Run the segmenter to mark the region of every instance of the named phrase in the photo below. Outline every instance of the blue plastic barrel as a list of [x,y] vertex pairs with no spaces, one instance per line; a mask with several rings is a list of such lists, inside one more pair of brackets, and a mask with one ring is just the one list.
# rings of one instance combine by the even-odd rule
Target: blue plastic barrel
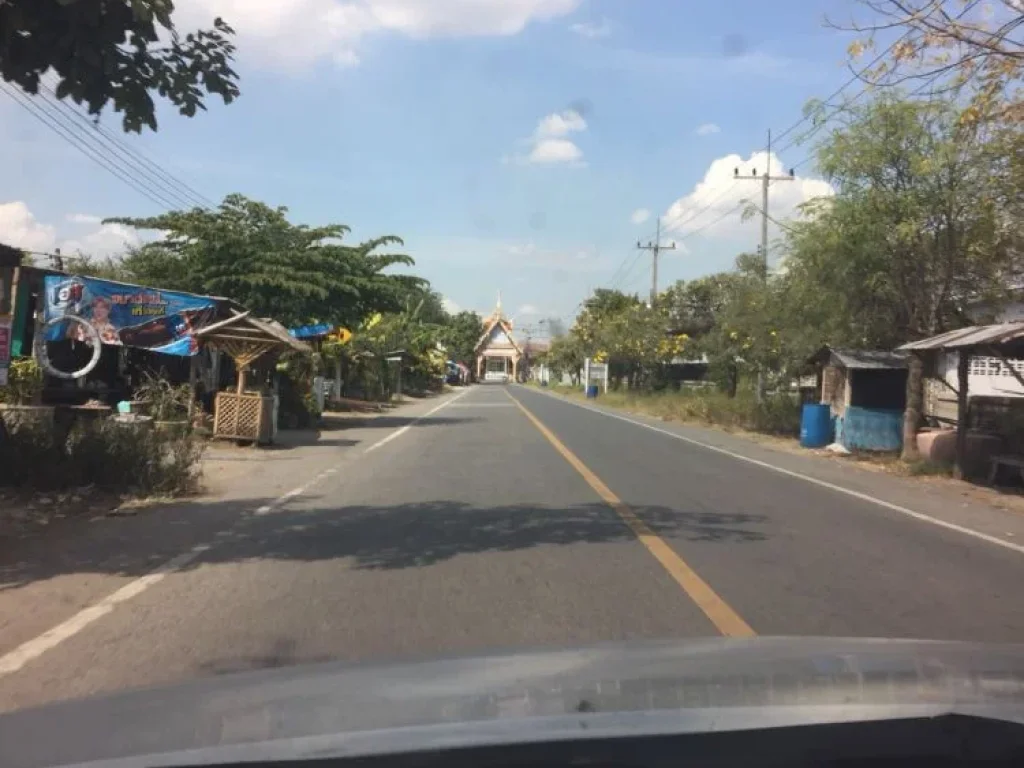
[[589,399],[597,398],[599,390],[599,385],[588,385],[586,392],[586,397]]
[[802,412],[800,439],[801,446],[808,448],[820,448],[830,444],[832,437],[832,423],[830,407],[828,404],[804,404]]

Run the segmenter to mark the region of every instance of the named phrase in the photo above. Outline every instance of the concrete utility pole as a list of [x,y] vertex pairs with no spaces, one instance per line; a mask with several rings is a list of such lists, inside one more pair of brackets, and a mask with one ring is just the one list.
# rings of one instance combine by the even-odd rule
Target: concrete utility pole
[[661,236],[661,221],[659,216],[657,223],[657,227],[656,238],[654,242],[649,242],[644,246],[639,240],[636,247],[641,250],[650,250],[652,253],[652,284],[650,300],[650,304],[653,309],[657,300],[658,290],[658,258],[661,251],[666,250],[676,250],[676,245],[674,241],[671,245],[662,245],[660,240]]
[[[749,176],[742,176],[738,167],[734,171],[734,175],[737,180],[759,180],[762,186],[762,199],[761,212],[762,220],[760,254],[762,259],[761,269],[763,282],[767,287],[768,271],[768,253],[769,239],[768,235],[769,213],[769,188],[772,183],[778,181],[793,181],[795,177],[794,171],[791,169],[788,176],[774,176],[770,175],[771,155],[771,133],[769,129],[768,136],[766,166],[764,174],[759,177],[755,168]],[[758,367],[757,398],[759,403],[763,400],[765,389],[765,380],[763,367]]]

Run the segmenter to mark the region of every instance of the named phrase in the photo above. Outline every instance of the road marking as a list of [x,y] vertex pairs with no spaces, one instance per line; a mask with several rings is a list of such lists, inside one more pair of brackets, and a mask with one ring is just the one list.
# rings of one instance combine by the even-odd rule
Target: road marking
[[940,519],[879,498],[795,471],[787,469],[688,437],[617,414],[570,400],[551,393],[542,392],[547,396],[589,411],[632,424],[681,441],[693,445],[821,487],[880,506],[925,523],[949,530],[996,545],[1020,554],[1024,554],[1024,545],[1019,545],[979,531]]
[[451,408],[515,408],[511,402],[461,402]]
[[429,417],[468,394],[470,390],[468,389],[424,414],[416,418],[411,422],[398,430],[370,446],[364,451],[364,455],[370,453],[396,439],[407,432],[419,422],[424,419]]
[[[212,548],[213,543],[196,544],[190,549],[172,558],[145,575],[135,579],[97,602],[82,609],[63,622],[27,641],[0,657],[0,678],[16,672],[32,661],[83,630],[124,603],[139,595],[171,574],[185,567]],[[254,516],[268,515],[276,508],[307,491],[320,480],[335,473],[335,469],[323,473],[307,483],[282,495],[269,504],[261,506],[253,511]],[[469,392],[466,391],[442,403],[424,415],[416,418],[408,425],[380,441],[365,452],[391,441],[422,419],[432,415]],[[226,539],[231,531],[221,531],[214,535],[214,541]]]
[[755,637],[755,632],[670,546],[653,531],[594,473],[569,449],[560,441],[558,437],[515,397],[508,395],[529,420],[591,487],[617,514],[654,558],[658,561],[722,634],[729,637]]
[[33,639],[24,643],[0,658],[0,677],[10,674],[20,669],[26,664],[59,644],[110,612],[118,605],[132,599],[170,574],[189,564],[209,549],[209,545],[198,545],[171,559],[150,573],[131,582],[112,593],[99,602],[82,610],[68,619]]

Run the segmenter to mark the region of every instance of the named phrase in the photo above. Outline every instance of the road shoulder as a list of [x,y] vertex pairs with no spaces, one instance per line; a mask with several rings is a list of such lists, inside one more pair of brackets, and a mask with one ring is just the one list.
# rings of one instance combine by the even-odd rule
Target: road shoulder
[[642,428],[664,434],[667,439],[677,439],[734,457],[738,461],[747,461],[768,466],[775,470],[839,489],[889,507],[895,506],[958,527],[990,537],[1024,551],[1024,514],[980,499],[976,488],[968,484],[927,479],[905,478],[862,468],[851,462],[776,448],[768,444],[720,430],[667,421],[589,402],[580,402],[574,398],[534,387],[519,387],[524,391],[532,392]]
[[333,427],[316,432],[283,435],[282,445],[267,450],[214,445],[204,460],[204,494],[133,510],[128,514],[99,514],[55,520],[49,525],[0,535],[0,656],[176,557],[210,541],[244,517],[253,514],[331,472],[342,477],[353,463],[375,444],[460,394],[456,393],[412,401],[386,412],[335,420]]

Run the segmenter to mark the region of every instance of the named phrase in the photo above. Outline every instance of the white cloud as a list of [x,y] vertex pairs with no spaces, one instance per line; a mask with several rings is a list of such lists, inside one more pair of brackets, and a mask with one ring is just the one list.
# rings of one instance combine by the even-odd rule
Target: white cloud
[[447,297],[442,297],[442,306],[446,312],[453,315],[458,314],[461,310],[461,306],[451,299]]
[[585,131],[587,127],[587,123],[581,115],[574,110],[566,110],[566,111],[549,115],[545,117],[540,121],[536,130],[536,137],[540,139],[563,137],[571,133]]
[[[701,181],[696,184],[692,191],[672,204],[666,214],[663,222],[667,230],[678,235],[684,235],[698,231],[705,237],[756,238],[759,225],[758,221],[741,222],[741,211],[748,200],[760,205],[761,191],[759,180],[749,177],[752,170],[762,175],[769,160],[765,152],[755,152],[747,160],[733,153],[713,161]],[[797,215],[799,205],[811,199],[834,194],[832,187],[826,181],[798,176],[792,181],[774,182],[770,189],[770,213],[775,219],[783,220]],[[789,175],[774,152],[770,159],[769,172],[773,175]],[[736,180],[734,173],[736,167],[747,176]],[[777,232],[776,224],[769,225]]]
[[23,201],[14,201],[0,204],[0,241],[7,245],[21,249],[37,251],[48,251],[56,246],[56,231],[54,227],[38,221]]
[[121,254],[130,246],[138,245],[142,240],[136,230],[120,224],[100,224],[100,218],[84,214],[68,214],[64,219],[78,226],[73,227],[77,232],[58,231],[57,227],[39,221],[23,201],[14,201],[0,204],[0,242],[23,249],[40,252],[52,252],[56,247],[68,255],[79,253],[98,257]]
[[569,272],[592,272],[607,269],[608,261],[602,258],[600,252],[596,247],[588,245],[564,248],[540,247],[533,242],[511,243],[506,242],[496,248],[500,255],[496,259],[503,265],[507,265],[511,259],[517,267],[532,267]]
[[121,224],[112,223],[101,225],[98,229],[88,232],[81,236],[63,241],[61,245],[63,252],[80,253],[91,256],[121,255],[130,248],[139,245],[142,241],[138,232],[134,229]]
[[600,22],[583,22],[575,23],[570,26],[570,30],[579,36],[590,39],[598,39],[608,37],[611,33],[611,24],[607,18],[603,18]]
[[176,25],[185,32],[197,26],[208,26],[216,16],[221,16],[237,30],[240,56],[253,56],[262,63],[292,69],[305,68],[320,60],[331,60],[341,67],[358,64],[361,45],[371,35],[391,33],[414,39],[497,36],[515,36],[532,23],[563,17],[577,10],[583,0],[176,0]]
[[579,112],[570,109],[562,112],[550,114],[540,120],[531,138],[525,141],[531,148],[527,155],[511,156],[506,155],[502,159],[502,163],[553,164],[569,164],[579,166],[583,165],[583,151],[568,136],[572,134],[587,131],[587,122]]
[[583,156],[582,150],[572,141],[565,139],[545,139],[540,141],[535,145],[528,158],[530,163],[539,164],[549,164],[572,163],[581,161]]
[[537,252],[537,246],[531,242],[523,244],[506,244],[500,249],[510,256],[516,257],[531,256]]
[[695,133],[700,136],[706,136],[720,133],[721,129],[717,124],[709,122],[700,125],[695,129]]
[[102,221],[102,217],[89,214],[75,213],[66,215],[66,220],[73,223],[82,224],[100,224]]
[[542,314],[541,310],[534,305],[528,303],[519,307],[517,311],[517,315],[528,315],[533,316]]
[[630,218],[631,222],[637,225],[642,224],[650,219],[650,210],[642,208],[633,212]]

